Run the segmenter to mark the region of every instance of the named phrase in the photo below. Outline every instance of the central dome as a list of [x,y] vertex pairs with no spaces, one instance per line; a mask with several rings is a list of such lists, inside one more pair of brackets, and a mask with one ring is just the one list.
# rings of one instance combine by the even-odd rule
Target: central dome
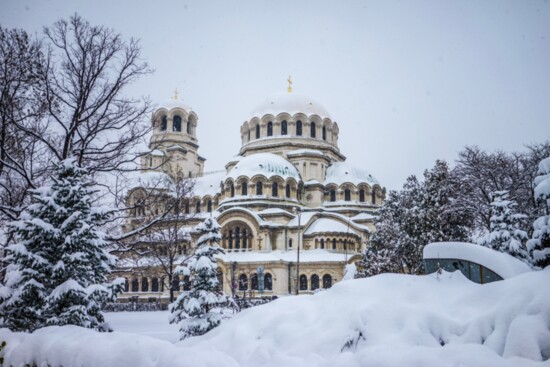
[[280,113],[287,113],[291,115],[298,113],[303,113],[308,116],[315,115],[319,116],[321,118],[330,118],[330,115],[324,107],[316,101],[309,97],[294,93],[290,93],[276,93],[267,97],[264,102],[257,106],[251,113],[251,117],[262,117],[269,114],[276,116]]

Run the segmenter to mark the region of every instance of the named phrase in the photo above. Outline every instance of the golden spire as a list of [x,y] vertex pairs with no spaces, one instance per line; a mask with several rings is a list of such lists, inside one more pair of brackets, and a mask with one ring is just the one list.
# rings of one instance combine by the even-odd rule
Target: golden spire
[[292,80],[290,74],[287,80],[288,84],[288,90],[287,88],[288,93],[291,93],[292,91]]
[[173,100],[178,101],[179,99],[179,95],[178,90],[179,89],[175,88],[173,99]]

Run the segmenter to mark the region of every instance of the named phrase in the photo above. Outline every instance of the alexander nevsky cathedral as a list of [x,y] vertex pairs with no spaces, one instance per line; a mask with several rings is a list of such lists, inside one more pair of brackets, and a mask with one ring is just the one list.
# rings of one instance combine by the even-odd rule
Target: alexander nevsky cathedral
[[[215,217],[221,227],[223,255],[218,258],[219,278],[225,293],[257,297],[279,296],[300,293],[311,293],[318,289],[329,288],[344,277],[346,265],[355,263],[369,243],[369,239],[374,230],[373,219],[385,196],[385,189],[365,168],[348,165],[338,145],[340,126],[323,106],[313,99],[293,92],[290,85],[287,92],[270,95],[248,115],[239,130],[241,149],[220,171],[204,172],[205,158],[199,154],[199,142],[196,130],[199,121],[198,112],[183,103],[177,97],[155,110],[151,120],[153,131],[150,140],[150,153],[141,158],[141,173],[126,196],[127,205],[134,208],[124,230],[134,230],[144,218],[162,212],[162,200],[158,200],[145,210],[138,205],[152,187],[151,179],[163,176],[173,180],[176,174],[188,178],[193,184],[183,204],[175,209],[179,221],[175,223],[174,215],[166,215],[152,231],[162,232],[175,225],[182,234],[177,256],[184,258],[192,251],[194,240],[192,228],[209,216]],[[124,258],[118,263],[117,274],[126,278],[126,288],[120,299],[142,302],[167,299],[171,287],[176,292],[184,289],[178,277],[168,281],[161,268],[166,265],[157,259],[148,257],[145,247],[139,256]]]

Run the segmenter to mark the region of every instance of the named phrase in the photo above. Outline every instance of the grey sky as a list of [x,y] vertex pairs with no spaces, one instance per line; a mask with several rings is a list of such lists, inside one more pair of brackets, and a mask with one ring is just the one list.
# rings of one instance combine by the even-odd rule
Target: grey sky
[[157,72],[133,87],[131,93],[149,95],[158,103],[169,99],[177,86],[186,103],[192,106],[199,116],[198,135],[201,155],[207,157],[206,170],[221,170],[230,156],[237,154],[240,146],[240,127],[251,111],[271,93],[286,90],[286,77],[292,75],[296,92],[310,96],[320,102],[340,125],[340,148],[350,162],[368,169],[388,189],[400,188],[408,174],[420,174],[440,157],[452,163],[463,146],[476,144],[485,149],[520,150],[524,144],[550,139],[550,4],[546,1],[318,1],[57,1],[1,0],[0,5],[0,24],[5,27],[19,27],[31,32],[40,32],[43,26],[77,12],[92,23],[112,27],[127,37],[141,38],[144,56]]

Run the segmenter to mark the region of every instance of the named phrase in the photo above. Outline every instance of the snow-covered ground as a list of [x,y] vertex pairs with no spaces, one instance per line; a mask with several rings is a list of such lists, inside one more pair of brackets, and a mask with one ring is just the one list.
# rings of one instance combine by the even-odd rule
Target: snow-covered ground
[[265,305],[243,311],[206,335],[171,344],[177,338],[175,327],[167,324],[167,313],[110,313],[107,318],[118,331],[111,333],[100,333],[76,327],[53,327],[42,329],[30,335],[0,330],[0,340],[6,340],[5,365],[17,366],[33,361],[46,361],[53,366],[331,366],[500,366],[550,366],[550,268],[542,271],[527,273],[502,281],[481,285],[466,280],[460,272],[423,276],[388,274],[360,280],[343,281],[329,290],[313,295],[283,298]]

